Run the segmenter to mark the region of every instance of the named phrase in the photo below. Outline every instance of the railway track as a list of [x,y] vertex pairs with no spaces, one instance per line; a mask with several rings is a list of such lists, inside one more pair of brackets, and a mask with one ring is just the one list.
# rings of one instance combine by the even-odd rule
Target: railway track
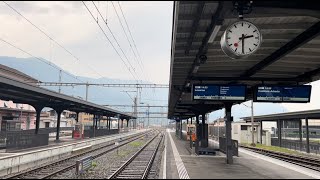
[[112,170],[111,172],[112,174],[107,178],[110,179],[145,179],[147,178],[149,174],[160,145],[164,135],[160,132],[150,140],[137,152],[133,155],[117,169]]
[[285,153],[266,150],[258,148],[250,147],[241,145],[239,146],[243,148],[257,153],[271,157],[277,159],[287,162],[297,165],[320,172],[320,159],[316,158],[307,157],[303,156],[295,155]]
[[73,168],[75,168],[76,162],[79,159],[84,158],[82,157],[92,156],[93,158],[94,159],[112,151],[117,149],[118,148],[136,140],[144,136],[146,135],[144,134],[150,134],[154,132],[152,131],[147,131],[149,132],[140,133],[137,135],[131,136],[121,141],[119,145],[117,146],[116,147],[113,141],[112,142],[104,146],[99,147],[92,150],[87,151],[77,155],[74,155],[70,157],[51,163],[42,167],[36,168],[28,171],[15,174],[14,175],[5,177],[5,179],[47,179],[56,175],[60,173],[62,173],[69,170]]

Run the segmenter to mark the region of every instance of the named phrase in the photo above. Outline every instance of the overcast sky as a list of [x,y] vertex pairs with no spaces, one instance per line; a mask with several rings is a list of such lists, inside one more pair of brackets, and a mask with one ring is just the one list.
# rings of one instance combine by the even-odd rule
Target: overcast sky
[[[0,19],[1,25],[0,38],[1,38],[29,52],[35,56],[44,58],[54,63],[73,74],[80,76],[84,76],[98,78],[101,76],[117,79],[133,79],[128,69],[106,38],[81,1],[77,2],[68,1],[50,2],[34,2],[29,1],[27,2],[7,2],[13,7],[71,52],[78,60],[66,52],[31,25],[4,3],[0,1]],[[117,1],[111,2],[102,1],[100,2],[95,2],[111,30],[116,38],[128,60],[127,65],[131,64],[136,72],[137,79],[148,80],[153,83],[158,83],[169,84],[171,41],[173,2],[153,2],[147,1],[139,2],[135,1],[121,2],[120,3],[140,56],[134,56],[113,6],[114,5],[120,17],[131,43],[131,46],[134,47],[121,12]],[[305,104],[282,104],[290,111],[313,109],[319,108],[320,89],[319,82],[313,83],[311,103]],[[102,19],[97,12],[92,2],[88,1],[86,4],[118,51],[124,61],[127,61],[122,53]],[[1,42],[0,47],[0,56],[26,57],[30,56]],[[141,70],[136,58],[141,59],[143,71]],[[131,72],[134,73],[132,68],[130,67]]]
[[[137,79],[149,80],[154,83],[161,83],[168,84],[169,80],[169,74],[173,2],[130,2],[119,2],[129,27],[138,51],[133,54],[128,41],[115,11],[116,8],[131,43],[131,47],[135,49],[128,31],[117,1],[109,2],[105,1],[95,2],[122,49],[122,52],[117,44],[91,1],[87,1],[86,4],[108,36],[128,67],[124,64],[104,35],[99,27],[81,1],[77,2],[66,1],[54,2],[43,2],[6,2],[8,3],[68,50],[80,60],[78,60],[66,52],[30,24],[15,12],[2,2],[0,4],[1,38],[27,51],[36,56],[45,58],[53,62],[64,69],[78,76],[87,76],[97,78],[104,76],[109,78],[122,79],[134,79],[130,72],[134,73],[135,68]],[[29,56],[3,43],[0,43],[1,55],[19,57],[29,57]],[[141,60],[141,68],[137,60]]]

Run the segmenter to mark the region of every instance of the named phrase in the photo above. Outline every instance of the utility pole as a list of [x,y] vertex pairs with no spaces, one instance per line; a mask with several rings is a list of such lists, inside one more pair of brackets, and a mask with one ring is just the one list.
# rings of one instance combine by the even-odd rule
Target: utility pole
[[[60,70],[59,73],[59,83],[63,83],[61,82],[62,74],[62,70]],[[59,93],[61,93],[61,85],[59,85]]]
[[88,91],[89,85],[87,81],[86,88],[86,101],[88,101]]
[[148,129],[149,127],[149,116],[150,112],[149,114],[150,110],[149,112],[150,109],[149,104],[147,104],[148,108]]
[[251,102],[251,116],[252,130],[252,141],[251,146],[255,146],[254,139],[254,121],[253,106],[253,99]]

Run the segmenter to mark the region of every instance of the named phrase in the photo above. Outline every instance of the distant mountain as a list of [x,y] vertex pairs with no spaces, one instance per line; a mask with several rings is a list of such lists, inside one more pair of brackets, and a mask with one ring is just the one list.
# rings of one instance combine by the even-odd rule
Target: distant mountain
[[[30,76],[43,82],[58,82],[59,80],[59,67],[48,61],[47,62],[53,64],[51,66],[49,65],[34,58],[20,58],[0,56],[0,63],[4,65],[18,70]],[[134,103],[130,98],[125,92],[120,92],[126,90],[134,91],[137,89],[121,88],[117,88],[93,86],[89,86],[88,95],[89,93],[88,100],[95,103],[100,104],[132,105]],[[71,77],[64,74],[61,82],[76,82],[103,83],[137,83],[133,80],[125,80],[111,79],[106,77],[97,79],[86,77],[76,77],[82,81],[77,81],[76,79]],[[61,92],[68,95],[75,96],[75,97],[79,96],[85,99],[86,91],[86,86],[76,86],[74,87],[61,87]],[[144,103],[152,105],[158,102],[148,100],[154,95],[154,94],[152,89],[142,89],[142,99]],[[157,99],[167,99],[168,95],[168,89],[158,89],[155,91]],[[48,86],[47,88],[58,92],[58,87],[52,87]],[[135,95],[137,93],[129,93],[133,99]],[[121,109],[121,110],[132,111],[132,108]],[[147,93],[149,98],[148,98],[143,95]],[[165,101],[161,104],[168,104]],[[58,68],[58,69],[51,67],[54,66]],[[149,82],[142,82],[145,83],[151,83]]]
[[[20,58],[0,56],[0,63],[2,64],[18,70],[34,78],[44,82],[58,82],[59,76],[59,70],[34,58]],[[115,104],[119,105],[123,104],[132,106],[133,102],[127,94],[121,91],[127,90],[134,91],[137,89],[111,88],[91,86],[89,88],[89,101],[99,104]],[[144,104],[157,105],[167,105],[168,89],[156,89],[155,91],[152,89],[143,89],[142,97],[142,101]],[[279,104],[275,103],[254,103],[254,115],[259,115],[284,112],[288,112],[285,108]],[[137,83],[132,80],[121,80],[111,79],[106,77],[97,79],[85,77],[78,77],[81,81],[95,83]],[[75,87],[61,87],[62,93],[76,97],[79,96],[85,99],[85,86],[77,86]],[[236,122],[240,117],[249,116],[251,115],[251,109],[243,105],[235,105],[232,109],[232,114]],[[210,114],[210,121],[224,116],[224,110],[219,110]],[[62,82],[75,82],[77,81],[73,78],[64,75]],[[167,108],[162,109],[160,108],[149,109],[155,112],[166,112]],[[131,107],[127,108],[121,108],[118,110],[127,111],[132,111]],[[50,89],[58,92],[58,87],[46,87]],[[136,93],[129,93],[133,99]],[[150,100],[151,97],[155,97],[155,101]],[[148,109],[145,108],[138,111],[145,111]],[[143,82],[147,84],[151,82]],[[148,97],[145,96],[147,92]],[[51,63],[53,66],[57,66]]]

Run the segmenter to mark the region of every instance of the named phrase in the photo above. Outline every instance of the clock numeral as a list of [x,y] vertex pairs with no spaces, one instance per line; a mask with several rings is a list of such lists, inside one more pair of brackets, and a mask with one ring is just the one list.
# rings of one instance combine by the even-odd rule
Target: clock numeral
[[259,39],[259,37],[255,37],[255,39]]
[[242,25],[243,27],[243,22]]
[[257,31],[258,30],[254,30],[253,33]]
[[230,39],[230,37],[227,37],[227,39]]
[[247,27],[250,28],[252,26],[250,25]]
[[257,46],[257,44],[255,44],[253,45]]
[[228,31],[232,33],[232,31],[230,30]]
[[250,52],[252,51],[251,48],[249,48]]
[[230,47],[232,44],[229,44]]
[[237,49],[237,47],[235,50],[236,53]]
[[236,27],[238,26],[234,25],[235,28],[238,28]]

